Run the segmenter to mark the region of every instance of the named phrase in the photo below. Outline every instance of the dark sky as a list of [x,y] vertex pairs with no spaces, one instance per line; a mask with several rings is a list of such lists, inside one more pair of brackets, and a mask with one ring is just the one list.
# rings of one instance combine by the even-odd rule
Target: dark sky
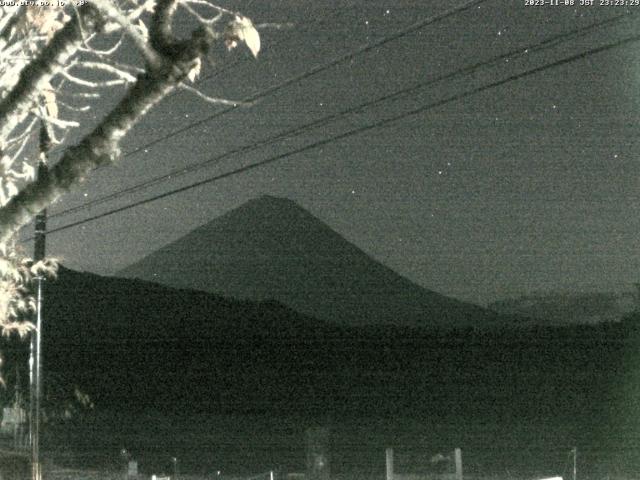
[[[628,290],[640,272],[639,147],[637,119],[640,106],[640,43],[631,43],[517,80],[245,173],[48,236],[48,251],[71,267],[109,275],[251,198],[264,194],[290,197],[369,254],[420,285],[457,298],[483,303],[504,297],[545,290]],[[544,51],[533,50],[465,75],[429,86],[405,97],[380,104],[292,138],[214,163],[208,167],[72,215],[51,218],[50,227],[54,228],[371,123],[638,33],[640,6],[525,6],[525,0],[487,0],[475,8],[363,53],[261,99],[254,106],[240,108],[122,160],[119,165],[97,171],[82,188],[50,208],[52,214],[187,165],[197,163],[321,117],[465,67],[517,48],[524,50],[548,38],[626,13],[624,20],[597,28],[585,36],[564,40]],[[208,94],[233,99],[243,99],[421,20],[467,2],[459,1],[293,0],[265,1],[224,1],[224,6],[242,11],[257,22],[293,23],[287,30],[262,30],[263,50],[255,61],[246,50],[215,50],[216,67],[206,66],[199,87]],[[184,92],[173,95],[139,124],[122,145],[125,153],[221,110]]]

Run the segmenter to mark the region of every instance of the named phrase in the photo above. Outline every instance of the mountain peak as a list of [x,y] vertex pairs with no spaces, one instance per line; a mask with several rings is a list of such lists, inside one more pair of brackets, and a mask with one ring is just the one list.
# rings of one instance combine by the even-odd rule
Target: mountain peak
[[254,203],[259,204],[267,204],[293,206],[300,208],[298,204],[294,201],[285,197],[280,197],[272,195],[266,194],[261,195],[261,196],[251,200],[246,204]]
[[302,313],[324,320],[350,325],[383,324],[430,327],[483,325],[497,320],[498,315],[486,309],[449,298],[416,285],[370,257],[292,200],[267,194],[251,200],[204,225],[120,272],[122,276],[140,278],[179,288],[191,288],[243,299],[262,300],[274,299]]
[[[291,199],[269,195],[263,195],[261,196],[250,200],[224,215],[222,216],[227,216],[236,212],[255,212],[259,215],[270,212],[287,217],[290,215],[310,215],[303,207]],[[214,223],[219,219],[214,219]]]

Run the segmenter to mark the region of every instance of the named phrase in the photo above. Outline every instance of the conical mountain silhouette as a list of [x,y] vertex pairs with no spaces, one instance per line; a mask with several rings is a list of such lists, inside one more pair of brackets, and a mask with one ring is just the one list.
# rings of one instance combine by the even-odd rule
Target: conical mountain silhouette
[[452,299],[418,286],[373,259],[291,200],[269,196],[263,196],[250,201],[195,230],[119,272],[118,276],[130,277],[153,281],[172,287],[202,290],[242,299],[261,300],[274,299],[298,311],[317,318],[347,325],[387,324],[428,327],[451,327],[484,326],[510,320],[481,307]]

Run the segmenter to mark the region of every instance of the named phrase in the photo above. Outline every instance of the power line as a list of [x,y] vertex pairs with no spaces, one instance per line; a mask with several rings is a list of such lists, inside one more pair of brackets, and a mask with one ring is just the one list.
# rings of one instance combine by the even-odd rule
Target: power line
[[[492,57],[492,58],[434,78],[360,104],[326,116],[307,124],[280,133],[276,135],[245,146],[239,147],[198,163],[176,169],[132,186],[51,215],[50,218],[68,215],[123,196],[162,182],[202,169],[235,154],[248,152],[318,127],[340,118],[382,102],[407,95],[421,89],[452,78],[472,73],[479,69],[513,57],[519,55],[541,51],[558,45],[561,40],[585,35],[595,29],[617,22],[630,16],[623,14],[551,37],[533,46],[521,47],[516,48],[506,53]],[[200,124],[192,124],[181,131],[198,126]]]
[[[328,62],[316,66],[298,75],[289,78],[275,85],[242,99],[239,103],[253,103],[260,99],[317,74],[352,58],[410,34],[427,26],[456,15],[489,0],[470,0],[460,6],[448,10],[442,13],[416,22],[387,36],[366,44],[354,50],[333,59]],[[131,156],[147,148],[174,137],[190,129],[210,121],[238,108],[238,106],[231,106],[218,111],[203,119],[145,144],[123,154],[122,159]]]
[[[195,83],[202,83],[206,81],[217,77],[234,67],[249,62],[246,60],[236,58],[233,62],[227,64],[223,67],[197,79]],[[150,144],[141,146],[130,152],[126,152],[121,156],[124,158],[135,154],[143,149],[156,144],[152,141]],[[322,19],[321,24],[328,22],[339,15],[342,11],[338,10],[334,10],[331,15]],[[174,90],[166,96],[167,99],[181,93],[185,93],[185,90]],[[52,150],[50,154],[56,154],[67,149],[64,147],[59,147]],[[281,44],[282,40],[272,45],[272,47]],[[219,111],[215,114],[221,113]],[[227,111],[233,110],[232,108]]]
[[49,230],[49,234],[58,232],[146,204],[186,191],[264,166],[319,147],[325,146],[349,137],[391,124],[399,120],[422,113],[465,98],[547,70],[565,65],[618,47],[640,41],[640,35],[635,35],[630,37],[576,54],[547,64],[524,71],[473,89],[466,92],[459,93],[391,117],[338,134],[312,143],[307,145],[231,171],[221,174],[132,203],[94,216]]
[[[198,79],[197,82],[200,83],[217,77],[223,73],[234,67],[239,65],[248,63],[248,59],[240,59],[236,58],[233,62],[224,66],[224,68],[219,69],[204,76]],[[338,9],[334,9],[330,15],[322,19],[318,24],[321,25],[330,21],[339,16],[343,12]],[[279,45],[283,41],[281,40],[270,45],[272,48]],[[181,91],[174,91],[170,96],[178,93]],[[252,60],[253,59],[249,57],[244,57]]]

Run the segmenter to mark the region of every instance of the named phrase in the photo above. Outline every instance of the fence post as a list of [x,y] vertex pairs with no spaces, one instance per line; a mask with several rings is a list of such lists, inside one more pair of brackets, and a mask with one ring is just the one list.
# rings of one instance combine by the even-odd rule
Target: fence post
[[455,456],[456,480],[463,480],[463,475],[462,460],[461,449],[459,448],[455,448]]
[[306,434],[307,480],[330,480],[330,432],[329,428],[324,427],[308,428]]
[[386,480],[394,480],[394,455],[393,448],[387,448],[386,451]]

